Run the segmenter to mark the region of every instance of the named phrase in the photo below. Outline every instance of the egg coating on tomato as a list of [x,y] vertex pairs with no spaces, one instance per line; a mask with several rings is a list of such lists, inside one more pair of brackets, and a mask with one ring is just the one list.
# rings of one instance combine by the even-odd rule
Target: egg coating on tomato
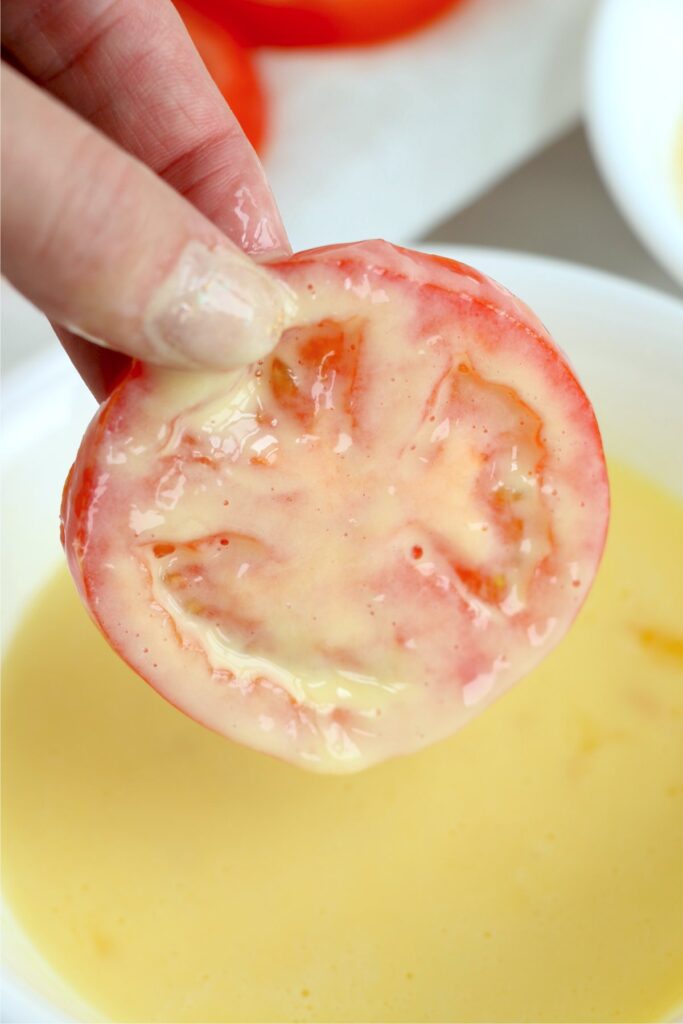
[[102,407],[87,432],[65,489],[63,518],[66,555],[82,596],[106,637],[127,662],[167,699],[204,724],[239,741],[318,771],[350,771],[416,749],[454,732],[525,674],[562,638],[586,596],[602,554],[610,505],[601,439],[591,405],[565,358],[532,313],[510,293],[468,266],[376,241],[303,252],[271,267],[297,297],[298,315],[267,360],[232,373],[186,373],[137,364]]

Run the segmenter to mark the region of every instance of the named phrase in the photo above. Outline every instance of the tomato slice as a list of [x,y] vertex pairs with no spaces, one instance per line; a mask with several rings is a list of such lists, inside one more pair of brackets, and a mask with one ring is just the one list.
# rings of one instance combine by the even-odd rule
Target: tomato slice
[[239,122],[247,137],[257,151],[262,151],[266,132],[266,107],[264,91],[251,55],[235,38],[228,29],[181,0],[174,0],[175,5],[209,73]]
[[531,312],[509,293],[470,267],[375,241],[304,252],[272,267],[298,298],[298,318],[267,360],[230,374],[185,374],[137,364],[98,412],[83,442],[64,492],[63,525],[68,562],[92,615],[116,650],[163,695],[190,715],[229,737],[318,771],[348,771],[415,749],[455,731],[538,663],[569,627],[591,584],[602,552],[608,519],[608,486],[600,437],[591,405],[563,356]]
[[246,45],[293,46],[357,45],[374,44],[415,31],[456,5],[461,0],[229,0],[190,0],[194,7],[226,26]]

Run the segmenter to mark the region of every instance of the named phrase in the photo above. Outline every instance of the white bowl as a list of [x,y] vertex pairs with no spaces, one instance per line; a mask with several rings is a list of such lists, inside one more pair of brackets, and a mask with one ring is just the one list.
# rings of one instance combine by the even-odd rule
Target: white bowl
[[[595,156],[615,200],[630,225],[656,259],[683,285],[683,181],[676,182],[676,148],[683,129],[683,2],[679,0],[602,0],[596,15],[589,44],[587,70],[587,116],[589,135]],[[677,173],[683,179],[683,167]]]
[[[683,319],[683,302],[597,271],[538,257],[473,248],[443,248],[439,251],[477,266],[513,290],[537,312],[569,356],[593,399],[609,453],[626,460],[683,497]],[[2,456],[3,502],[3,595],[5,639],[12,633],[30,598],[62,558],[58,537],[58,514],[61,486],[83,429],[95,406],[56,344],[52,352],[8,376],[5,387],[4,429],[5,441]],[[4,937],[5,981],[3,1020],[10,1022],[92,1021],[98,1019],[53,973],[10,918]],[[35,330],[37,314],[26,304],[21,317],[26,331]]]

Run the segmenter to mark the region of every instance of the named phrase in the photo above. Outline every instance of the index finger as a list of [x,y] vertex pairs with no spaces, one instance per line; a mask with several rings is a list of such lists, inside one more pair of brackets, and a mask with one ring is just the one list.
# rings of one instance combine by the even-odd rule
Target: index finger
[[203,65],[179,17],[169,0],[66,0],[4,0],[1,41],[23,71],[147,165],[196,206],[241,248],[259,258],[279,257],[291,249],[260,161]]

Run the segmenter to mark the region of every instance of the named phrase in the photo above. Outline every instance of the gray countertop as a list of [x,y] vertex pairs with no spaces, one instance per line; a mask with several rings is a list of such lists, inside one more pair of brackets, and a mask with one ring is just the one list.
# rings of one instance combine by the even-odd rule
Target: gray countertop
[[591,155],[583,128],[576,128],[515,171],[477,201],[425,234],[424,242],[472,244],[532,252],[593,266],[640,282],[681,297],[680,287],[654,260],[631,231],[615,206],[600,177]]

